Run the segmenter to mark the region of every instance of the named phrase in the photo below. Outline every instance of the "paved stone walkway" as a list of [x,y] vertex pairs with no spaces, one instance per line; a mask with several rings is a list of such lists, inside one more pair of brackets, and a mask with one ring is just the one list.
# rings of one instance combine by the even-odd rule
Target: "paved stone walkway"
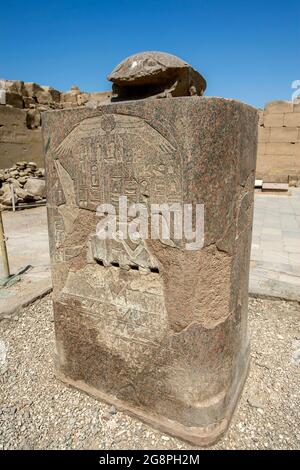
[[[255,193],[255,205],[250,277],[250,293],[264,295],[300,301],[300,188],[291,188],[288,194],[278,194]],[[9,315],[19,307],[25,305],[51,288],[51,279],[49,263],[49,252],[46,207],[37,208],[13,212],[4,212],[3,217],[4,227],[8,241],[7,245],[10,265],[13,274],[27,265],[32,265],[31,269],[22,276],[20,281],[8,288],[0,288],[0,315]]]
[[[9,287],[0,288],[0,318],[4,316],[9,316],[21,307],[28,305],[37,298],[50,291],[52,286],[50,268],[47,221],[46,207],[38,207],[14,212],[6,211],[3,214],[3,222],[6,238],[7,236],[7,247],[10,269],[12,275],[17,273],[28,265],[32,266],[25,273],[17,277],[17,281]],[[0,279],[2,276],[0,262]]]
[[41,267],[48,267],[50,262],[49,254],[47,217],[46,206],[23,210],[19,210],[15,212],[7,211],[3,212],[3,223],[7,238],[7,247],[11,272],[14,273],[21,269],[28,264]]
[[254,221],[253,232],[251,258],[250,281],[250,293],[266,295],[300,301],[300,188],[290,188],[289,194],[277,194],[255,193],[255,200]]

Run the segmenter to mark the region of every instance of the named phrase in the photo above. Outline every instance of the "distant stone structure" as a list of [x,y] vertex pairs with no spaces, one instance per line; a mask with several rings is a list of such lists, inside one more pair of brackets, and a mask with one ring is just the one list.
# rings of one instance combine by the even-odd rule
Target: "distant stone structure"
[[35,128],[29,129],[27,123],[27,112],[26,110],[5,105],[0,105],[0,168],[4,169],[12,167],[17,162],[25,159],[29,162],[33,160],[35,162],[40,166],[44,166],[42,136],[40,128]]
[[[61,380],[125,410],[159,429],[198,445],[210,444],[223,434],[227,427],[247,374],[249,351],[247,324],[248,285],[257,135],[257,111],[249,106],[231,100],[192,96],[185,97],[131,101],[100,105],[95,109],[79,108],[44,113],[43,118],[47,181],[50,240],[57,353],[57,374]],[[153,204],[205,204],[204,243],[202,249],[188,250],[182,239],[124,238],[124,232],[116,232],[113,239],[99,237],[96,228],[104,215],[111,216],[117,209],[120,196],[126,196],[130,203],[140,203],[149,208]],[[99,212],[99,205],[111,203],[112,212]]]
[[80,91],[78,87],[74,87],[68,92],[61,92],[50,87],[46,86],[41,86],[35,83],[28,83],[17,80],[0,80],[0,168],[10,168],[19,161],[25,160],[28,162],[34,161],[39,167],[44,166],[42,137],[41,130],[41,112],[51,109],[58,109],[81,106],[93,106],[93,103],[104,102],[111,99],[111,92],[87,93]]
[[[10,168],[19,161],[36,162],[39,168],[44,165],[42,136],[41,131],[41,112],[51,109],[60,109],[85,106],[94,108],[98,103],[144,98],[160,98],[171,96],[201,95],[206,87],[205,79],[187,63],[176,57],[169,54],[156,52],[147,52],[131,56],[120,63],[108,77],[113,83],[113,91],[88,93],[82,91],[74,85],[69,92],[61,92],[50,87],[16,80],[0,80],[0,169]],[[300,176],[300,100],[293,102],[284,101],[274,101],[267,104],[263,110],[259,110],[259,123],[257,169],[256,177],[267,182],[280,182],[292,185],[299,184]]]
[[298,184],[300,180],[300,100],[292,102],[286,101],[274,101],[267,104],[263,110],[259,110],[258,150],[256,175],[258,179],[262,179],[267,182],[277,182],[288,183],[291,185]]

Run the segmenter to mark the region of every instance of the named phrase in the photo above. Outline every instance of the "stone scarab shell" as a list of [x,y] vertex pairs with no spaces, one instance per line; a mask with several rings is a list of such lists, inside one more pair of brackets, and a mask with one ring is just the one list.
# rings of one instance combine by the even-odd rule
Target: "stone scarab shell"
[[111,73],[107,79],[113,82],[113,100],[124,100],[148,98],[157,98],[198,95],[202,95],[206,87],[206,82],[204,78],[186,62],[175,56],[167,53],[159,52],[142,52],[131,56],[122,61]]

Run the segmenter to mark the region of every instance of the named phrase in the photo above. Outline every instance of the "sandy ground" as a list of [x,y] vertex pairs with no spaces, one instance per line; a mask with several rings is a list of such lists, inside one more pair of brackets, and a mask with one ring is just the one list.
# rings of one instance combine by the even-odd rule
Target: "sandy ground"
[[[0,405],[0,448],[7,449],[194,449],[186,443],[163,434],[74,389],[66,387],[55,378],[53,366],[54,336],[51,300],[48,296],[23,310],[16,318],[0,321],[0,382],[1,386]],[[241,399],[227,434],[214,448],[219,449],[300,449],[300,304],[276,300],[250,299],[249,312],[252,341],[252,359],[250,373]]]

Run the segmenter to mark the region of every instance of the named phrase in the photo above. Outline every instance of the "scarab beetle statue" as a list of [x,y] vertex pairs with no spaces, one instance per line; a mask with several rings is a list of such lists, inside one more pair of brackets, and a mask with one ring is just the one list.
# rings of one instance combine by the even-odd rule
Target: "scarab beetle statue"
[[142,52],[131,56],[122,61],[111,73],[107,79],[113,82],[113,101],[152,98],[160,98],[184,96],[202,95],[206,87],[206,82],[204,78],[186,62],[175,56],[167,53],[159,52]]

